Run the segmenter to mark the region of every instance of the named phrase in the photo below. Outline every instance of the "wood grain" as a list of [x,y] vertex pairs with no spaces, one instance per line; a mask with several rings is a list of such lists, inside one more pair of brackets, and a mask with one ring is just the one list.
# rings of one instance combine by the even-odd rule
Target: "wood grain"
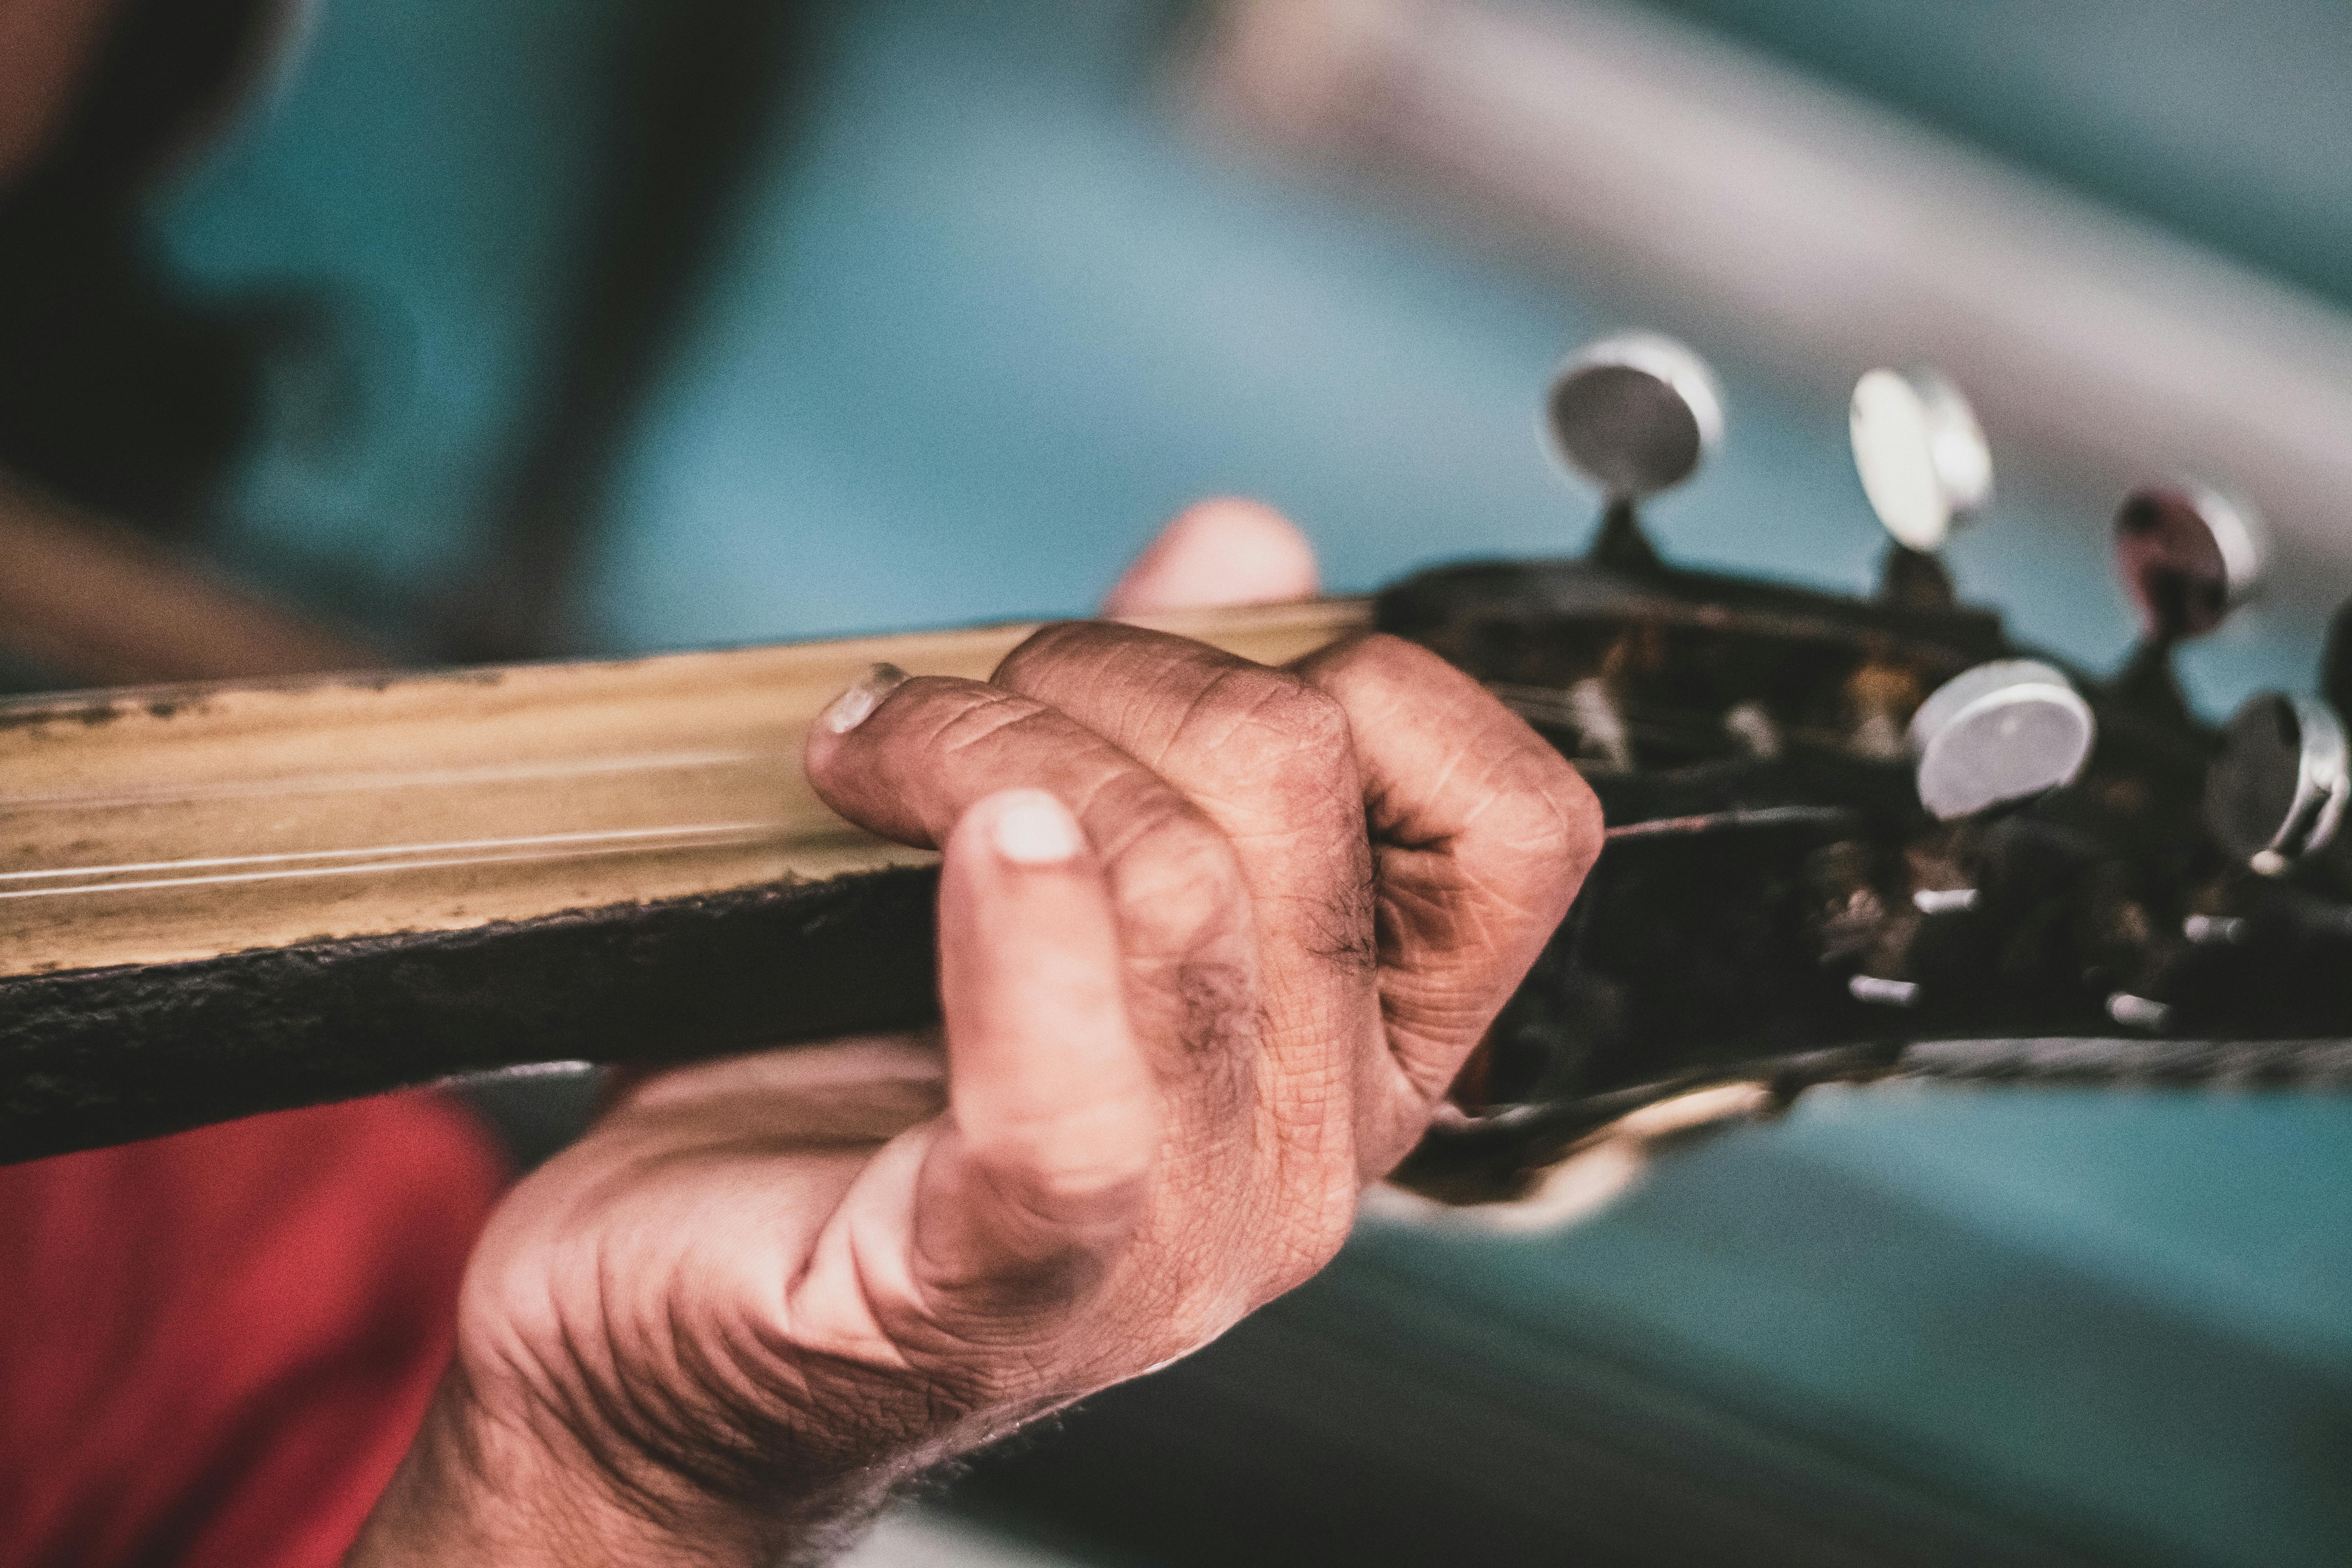
[[[142,689],[0,704],[0,976],[196,960],[232,952],[405,932],[454,931],[555,914],[824,879],[929,858],[864,835],[823,806],[801,773],[802,737],[822,706],[873,662],[887,660],[916,673],[984,679],[1034,623],[942,633],[662,656],[634,660]],[[1291,659],[1369,620],[1360,600],[1153,616],[1150,622],[1268,663]]]

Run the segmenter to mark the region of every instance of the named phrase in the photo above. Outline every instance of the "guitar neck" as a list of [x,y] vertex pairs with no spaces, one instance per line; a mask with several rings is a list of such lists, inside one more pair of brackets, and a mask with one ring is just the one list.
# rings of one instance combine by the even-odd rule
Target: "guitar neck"
[[[236,951],[467,928],[788,882],[811,882],[929,858],[857,830],[823,805],[802,773],[802,740],[821,707],[871,663],[887,660],[915,673],[984,679],[1034,624],[581,663],[136,689],[26,700],[0,707],[0,976],[188,962]],[[1363,601],[1339,600],[1172,615],[1151,622],[1267,663],[1296,658],[1368,619]]]
[[[919,1026],[935,1016],[931,856],[865,835],[821,804],[802,773],[802,739],[825,702],[877,660],[924,674],[982,678],[1034,627],[1024,626],[593,663],[152,689],[17,702],[0,716],[0,1162],[26,1159],[466,1073],[557,1060],[653,1061]],[[1370,620],[1361,600],[1162,616],[1150,623],[1267,663],[1292,659]]]

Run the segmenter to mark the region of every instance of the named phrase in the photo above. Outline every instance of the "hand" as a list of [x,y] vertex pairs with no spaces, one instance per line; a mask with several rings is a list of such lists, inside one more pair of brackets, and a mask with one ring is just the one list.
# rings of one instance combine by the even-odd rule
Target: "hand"
[[0,189],[23,170],[64,122],[72,105],[77,82],[99,49],[118,8],[119,0],[13,0],[0,9]]
[[[923,678],[836,709],[852,727],[816,726],[806,756],[811,780],[843,815],[894,839],[944,847],[938,924],[945,1058],[903,1038],[756,1054],[664,1074],[632,1089],[583,1141],[523,1183],[496,1215],[469,1267],[452,1376],[354,1562],[821,1562],[910,1472],[1196,1348],[1327,1262],[1349,1231],[1360,1191],[1410,1151],[1463,1061],[1556,926],[1601,843],[1592,796],[1559,756],[1463,674],[1404,642],[1369,637],[1276,671],[1143,629],[1081,623],[1038,633],[984,684]],[[1113,596],[1133,613],[1199,595],[1204,560],[1259,557],[1258,577],[1311,589],[1296,532],[1262,510],[1219,502],[1186,514]]]

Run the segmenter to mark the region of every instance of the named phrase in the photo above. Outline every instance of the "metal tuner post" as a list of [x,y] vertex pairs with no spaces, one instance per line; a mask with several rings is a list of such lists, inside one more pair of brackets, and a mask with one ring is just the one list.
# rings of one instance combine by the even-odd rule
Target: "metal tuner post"
[[2261,587],[2270,553],[2266,527],[2251,504],[2200,481],[2177,481],[2139,486],[2128,494],[2116,514],[2113,531],[2116,570],[2140,621],[2140,641],[2115,682],[2115,695],[2124,705],[2155,721],[2185,729],[2194,723],[2174,667],[2173,652],[2179,642],[2210,634]]
[[1908,730],[1920,801],[1937,819],[1950,821],[2039,795],[2074,781],[2089,759],[2097,732],[2091,708],[2059,669],[2038,660],[1994,660],[1965,671],[1931,693],[1915,713]]
[[2338,715],[2352,713],[2352,599],[2347,599],[2338,609],[2331,622],[2323,654],[2320,672],[2322,695]]
[[1656,572],[1661,559],[1640,526],[1638,502],[1685,480],[1723,437],[1724,404],[1718,380],[1700,356],[1677,341],[1651,332],[1633,332],[1596,341],[1571,354],[1558,370],[1544,402],[1544,429],[1549,447],[1562,464],[1597,483],[1606,499],[1601,527],[1589,554],[1598,565],[1631,572]]
[[2260,693],[2243,704],[2223,731],[2222,746],[2209,773],[2203,806],[2207,826],[2226,850],[2259,874],[2276,878],[2335,843],[2352,792],[2352,765],[2345,727],[2336,710],[2323,699]]
[[1973,410],[1958,388],[1931,368],[1874,369],[1860,377],[1852,397],[1849,425],[1854,462],[1869,503],[1893,542],[1882,566],[1880,597],[1887,602],[1931,609],[1951,608],[1955,602],[1954,587],[1938,554],[1953,531],[1989,502],[1994,469],[1988,443]]
[[1889,910],[1866,965],[1849,978],[1849,992],[1859,1003],[1907,1008],[1920,1005],[1922,972],[1917,962],[1922,943],[1936,944],[1948,920],[1965,919],[1979,908],[1982,841],[1973,820],[2074,781],[2089,759],[2096,735],[2092,710],[2060,670],[2038,661],[2004,658],[1975,666],[1937,688],[1916,710],[1907,731],[1918,796],[1926,809],[1949,828],[1916,842],[1908,858],[1909,910]]

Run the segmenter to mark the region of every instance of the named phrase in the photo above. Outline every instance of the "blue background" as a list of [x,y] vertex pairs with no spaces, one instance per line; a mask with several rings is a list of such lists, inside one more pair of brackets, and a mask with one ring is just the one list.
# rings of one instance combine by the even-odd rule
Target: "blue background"
[[[772,116],[768,146],[615,467],[570,618],[584,647],[629,650],[1084,610],[1169,513],[1201,494],[1245,491],[1284,506],[1314,534],[1334,588],[1362,589],[1448,556],[1562,553],[1582,542],[1593,500],[1556,476],[1534,439],[1535,398],[1562,350],[1622,322],[1610,308],[1299,174],[1257,166],[1182,130],[1164,76],[1176,15],[1158,4],[870,0],[827,10],[812,98]],[[2346,1391],[2352,1363],[2352,1110],[2339,1099],[1924,1092],[1816,1095],[1782,1126],[1742,1132],[1682,1160],[1601,1221],[1552,1239],[1468,1242],[1373,1226],[1341,1265],[1449,1310],[1434,1319],[1507,1361],[1572,1344],[1612,1346],[1658,1382],[1769,1419],[1791,1447],[1891,1468],[2050,1532],[2156,1562],[2352,1561]],[[154,236],[190,292],[226,299],[290,285],[333,301],[342,326],[335,363],[277,364],[268,427],[222,500],[221,548],[236,565],[296,593],[331,594],[389,627],[464,576],[552,367],[591,225],[605,58],[623,0],[328,0],[276,93],[157,198]],[[2352,299],[2352,21],[2339,5],[1989,1],[1929,7],[1864,0],[1679,1],[1672,5],[2319,290]],[[1732,364],[1721,459],[1653,512],[1661,542],[1684,558],[1860,588],[1880,547],[1844,451],[1843,409]],[[2128,641],[2098,516],[2005,498],[1954,552],[1965,591],[2004,608],[2025,637],[2104,667]],[[2315,626],[2253,616],[2190,656],[2195,689],[2218,709],[2257,684],[2307,687]]]

